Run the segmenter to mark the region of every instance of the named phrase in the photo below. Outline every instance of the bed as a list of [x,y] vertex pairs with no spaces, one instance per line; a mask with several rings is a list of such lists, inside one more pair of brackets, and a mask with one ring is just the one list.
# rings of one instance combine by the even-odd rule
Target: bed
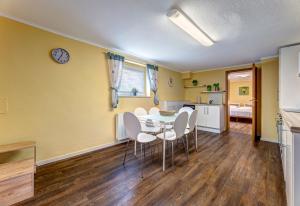
[[230,105],[230,119],[233,121],[245,120],[248,121],[252,119],[252,106],[250,105],[238,106],[240,105]]

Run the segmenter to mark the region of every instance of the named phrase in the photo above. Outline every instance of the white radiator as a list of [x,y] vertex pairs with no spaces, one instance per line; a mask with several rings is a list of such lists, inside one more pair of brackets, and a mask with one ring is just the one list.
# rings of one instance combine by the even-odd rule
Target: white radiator
[[116,138],[119,142],[120,141],[127,139],[124,125],[123,118],[124,113],[120,113],[116,115]]

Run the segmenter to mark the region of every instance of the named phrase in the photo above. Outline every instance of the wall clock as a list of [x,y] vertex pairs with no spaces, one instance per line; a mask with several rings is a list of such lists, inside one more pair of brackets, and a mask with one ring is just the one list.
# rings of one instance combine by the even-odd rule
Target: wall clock
[[168,83],[169,87],[173,87],[174,85],[174,80],[171,76],[168,81]]
[[56,48],[51,50],[51,55],[54,61],[55,61],[60,64],[64,64],[68,62],[70,57],[70,56],[67,50],[60,48]]

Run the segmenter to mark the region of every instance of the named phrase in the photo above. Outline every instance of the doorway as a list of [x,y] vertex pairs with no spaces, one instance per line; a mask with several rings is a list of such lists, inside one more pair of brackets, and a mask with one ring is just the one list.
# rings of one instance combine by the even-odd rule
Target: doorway
[[259,99],[260,101],[260,77],[259,72],[255,65],[253,64],[252,68],[247,68],[243,69],[226,71],[226,109],[227,129],[233,132],[248,134],[254,144],[259,139],[260,127],[259,115],[260,111],[259,107],[260,107]]

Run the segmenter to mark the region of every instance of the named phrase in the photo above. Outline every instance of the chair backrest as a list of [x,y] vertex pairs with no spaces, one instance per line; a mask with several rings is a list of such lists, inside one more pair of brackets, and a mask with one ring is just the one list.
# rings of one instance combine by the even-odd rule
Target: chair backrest
[[187,112],[188,114],[188,116],[190,116],[194,110],[192,108],[188,107],[183,107],[179,109],[178,113]]
[[147,113],[146,109],[142,108],[143,107],[139,107],[134,110],[134,114],[137,116],[142,116],[147,115]]
[[152,107],[149,111],[150,116],[151,115],[154,115],[159,114],[160,109],[156,107]]
[[198,111],[196,110],[194,110],[190,116],[189,119],[189,124],[188,122],[189,126],[189,131],[191,132],[195,129],[197,120]]
[[127,137],[131,138],[132,139],[136,139],[138,135],[141,131],[141,125],[138,119],[133,113],[129,112],[125,112],[123,117],[124,125]]
[[177,117],[174,123],[174,130],[176,134],[176,138],[179,138],[183,136],[185,132],[186,126],[187,128],[188,118],[188,113],[186,112],[181,112]]

